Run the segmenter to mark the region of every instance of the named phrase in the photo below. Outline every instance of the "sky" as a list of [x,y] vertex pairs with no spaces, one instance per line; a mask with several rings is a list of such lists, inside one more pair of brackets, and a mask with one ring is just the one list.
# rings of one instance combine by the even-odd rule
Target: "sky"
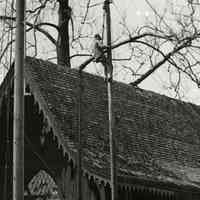
[[[114,41],[118,35],[118,26],[120,18],[124,18],[130,29],[131,30],[150,20],[152,20],[153,16],[152,10],[145,0],[112,0],[111,8],[112,18],[112,31],[113,29],[112,36]],[[149,78],[148,78],[140,84],[141,88],[154,91],[158,93],[173,97],[175,96],[173,92],[166,87],[168,81],[166,75],[166,71],[164,68],[159,70]],[[196,86],[192,84],[186,79],[184,81],[184,93],[181,100],[193,102],[200,105],[200,90]],[[169,7],[171,3],[181,6],[184,0],[148,0],[154,7],[158,12],[162,12],[167,7]],[[94,9],[91,9],[91,15],[95,15],[98,19],[102,18],[102,6],[98,7],[94,7]],[[93,65],[88,67],[85,71],[91,72],[94,68],[98,70],[102,71],[102,67],[93,63]],[[86,6],[85,4],[86,0],[79,0],[78,3],[80,7],[76,6],[79,10],[75,10],[74,13],[80,12],[80,9]],[[124,75],[119,73],[117,79],[127,83],[131,82],[131,78],[124,78]],[[51,15],[51,10],[47,16],[48,20],[56,22],[55,17]],[[41,43],[46,43],[46,38],[41,36],[40,39]],[[91,0],[91,4],[94,3],[103,2],[103,0]],[[5,75],[6,70],[0,71],[0,78]],[[48,49],[46,45],[38,52],[40,53]],[[85,58],[79,62],[73,63],[73,66],[78,66],[81,62],[85,60]],[[95,27],[97,32],[101,31],[102,26],[97,26],[99,27]],[[71,0],[71,5],[78,1]],[[28,36],[29,38],[32,37],[33,39],[33,36]],[[27,3],[27,8],[29,5]],[[48,54],[51,54],[49,51]],[[115,54],[115,52],[112,53]]]
[[[144,23],[149,20],[153,18],[153,14],[152,10],[146,2],[145,0],[114,0],[118,6],[122,10],[119,12],[124,13],[126,13],[127,17],[127,21],[130,27],[136,27],[136,26]],[[166,80],[166,71],[164,70],[159,70],[159,72],[154,74],[151,78],[147,78],[140,86],[141,87],[148,90],[152,90],[159,93],[164,94],[168,96],[174,97],[174,93],[169,90],[167,90],[165,85],[167,81]],[[195,85],[186,79],[184,81],[184,93],[182,97],[182,100],[191,102],[200,105],[200,89]],[[179,7],[183,4],[184,0],[149,0],[149,2],[155,7],[158,12],[162,12],[167,6],[169,8],[170,4],[173,4]]]

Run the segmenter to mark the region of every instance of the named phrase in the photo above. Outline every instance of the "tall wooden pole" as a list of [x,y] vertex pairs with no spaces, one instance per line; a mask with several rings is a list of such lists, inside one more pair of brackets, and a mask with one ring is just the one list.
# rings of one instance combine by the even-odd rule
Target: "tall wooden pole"
[[112,103],[112,73],[113,69],[112,64],[112,59],[111,40],[111,24],[110,5],[110,0],[105,0],[104,3],[104,8],[106,16],[106,40],[108,49],[107,54],[107,64],[108,62],[107,71],[107,77],[108,77],[107,81],[107,85],[108,103],[108,107],[109,127],[109,133],[110,153],[110,165],[111,185],[111,194],[112,200],[117,200],[117,184],[116,177],[117,179],[116,172],[116,168],[115,149],[115,138],[113,130],[114,123],[113,125]]
[[25,50],[25,0],[17,0],[16,3],[16,36],[15,59],[14,82],[14,124],[13,128],[14,133],[13,138],[13,200],[24,200],[24,72]]

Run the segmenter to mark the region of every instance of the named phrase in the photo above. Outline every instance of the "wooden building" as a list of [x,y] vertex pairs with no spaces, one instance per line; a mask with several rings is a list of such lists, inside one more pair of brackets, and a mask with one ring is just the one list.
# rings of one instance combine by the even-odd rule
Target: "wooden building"
[[[110,160],[109,153],[108,117],[106,85],[102,78],[83,72],[81,82],[77,69],[67,69],[49,62],[27,57],[25,69],[26,84],[25,107],[25,199],[56,199],[75,200],[77,195],[77,171],[78,133],[80,128],[81,132],[82,152],[82,200],[111,200],[110,192],[109,173]],[[183,102],[148,91],[142,90],[123,83],[113,82],[113,103],[114,131],[117,147],[117,171],[118,193],[119,199],[128,200],[200,200],[200,107],[192,104]],[[12,146],[13,68],[11,68],[0,88],[0,188],[3,199],[12,199]],[[81,112],[79,106],[80,90],[82,95]],[[78,118],[81,113],[81,124],[79,124]]]

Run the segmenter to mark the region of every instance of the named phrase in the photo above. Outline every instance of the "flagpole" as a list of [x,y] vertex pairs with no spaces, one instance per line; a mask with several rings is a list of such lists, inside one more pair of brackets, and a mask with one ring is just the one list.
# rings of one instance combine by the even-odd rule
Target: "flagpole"
[[15,59],[14,82],[14,119],[13,132],[14,130],[13,139],[13,200],[24,200],[24,73],[25,51],[25,0],[17,0],[16,3],[16,36]]

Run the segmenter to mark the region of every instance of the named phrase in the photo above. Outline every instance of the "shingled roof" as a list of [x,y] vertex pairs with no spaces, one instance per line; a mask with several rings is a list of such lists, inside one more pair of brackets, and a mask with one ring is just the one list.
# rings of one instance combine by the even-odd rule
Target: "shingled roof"
[[[117,162],[118,176],[121,183],[127,184],[131,184],[132,180],[144,180],[162,184],[174,185],[178,187],[190,187],[200,189],[200,107],[192,104],[183,102],[158,94],[152,92],[139,89],[123,83],[113,82],[113,106],[115,122],[114,132],[117,144]],[[30,87],[31,91],[38,102],[55,134],[64,151],[76,162],[77,157],[78,125],[78,103],[80,88],[80,79],[78,71],[73,69],[67,69],[49,62],[27,57],[25,72],[26,80]],[[82,115],[81,129],[83,148],[83,171],[93,175],[101,180],[109,181],[109,167],[110,163],[109,150],[108,123],[107,99],[106,86],[102,78],[83,72],[81,81],[82,85],[82,106],[81,117]]]

